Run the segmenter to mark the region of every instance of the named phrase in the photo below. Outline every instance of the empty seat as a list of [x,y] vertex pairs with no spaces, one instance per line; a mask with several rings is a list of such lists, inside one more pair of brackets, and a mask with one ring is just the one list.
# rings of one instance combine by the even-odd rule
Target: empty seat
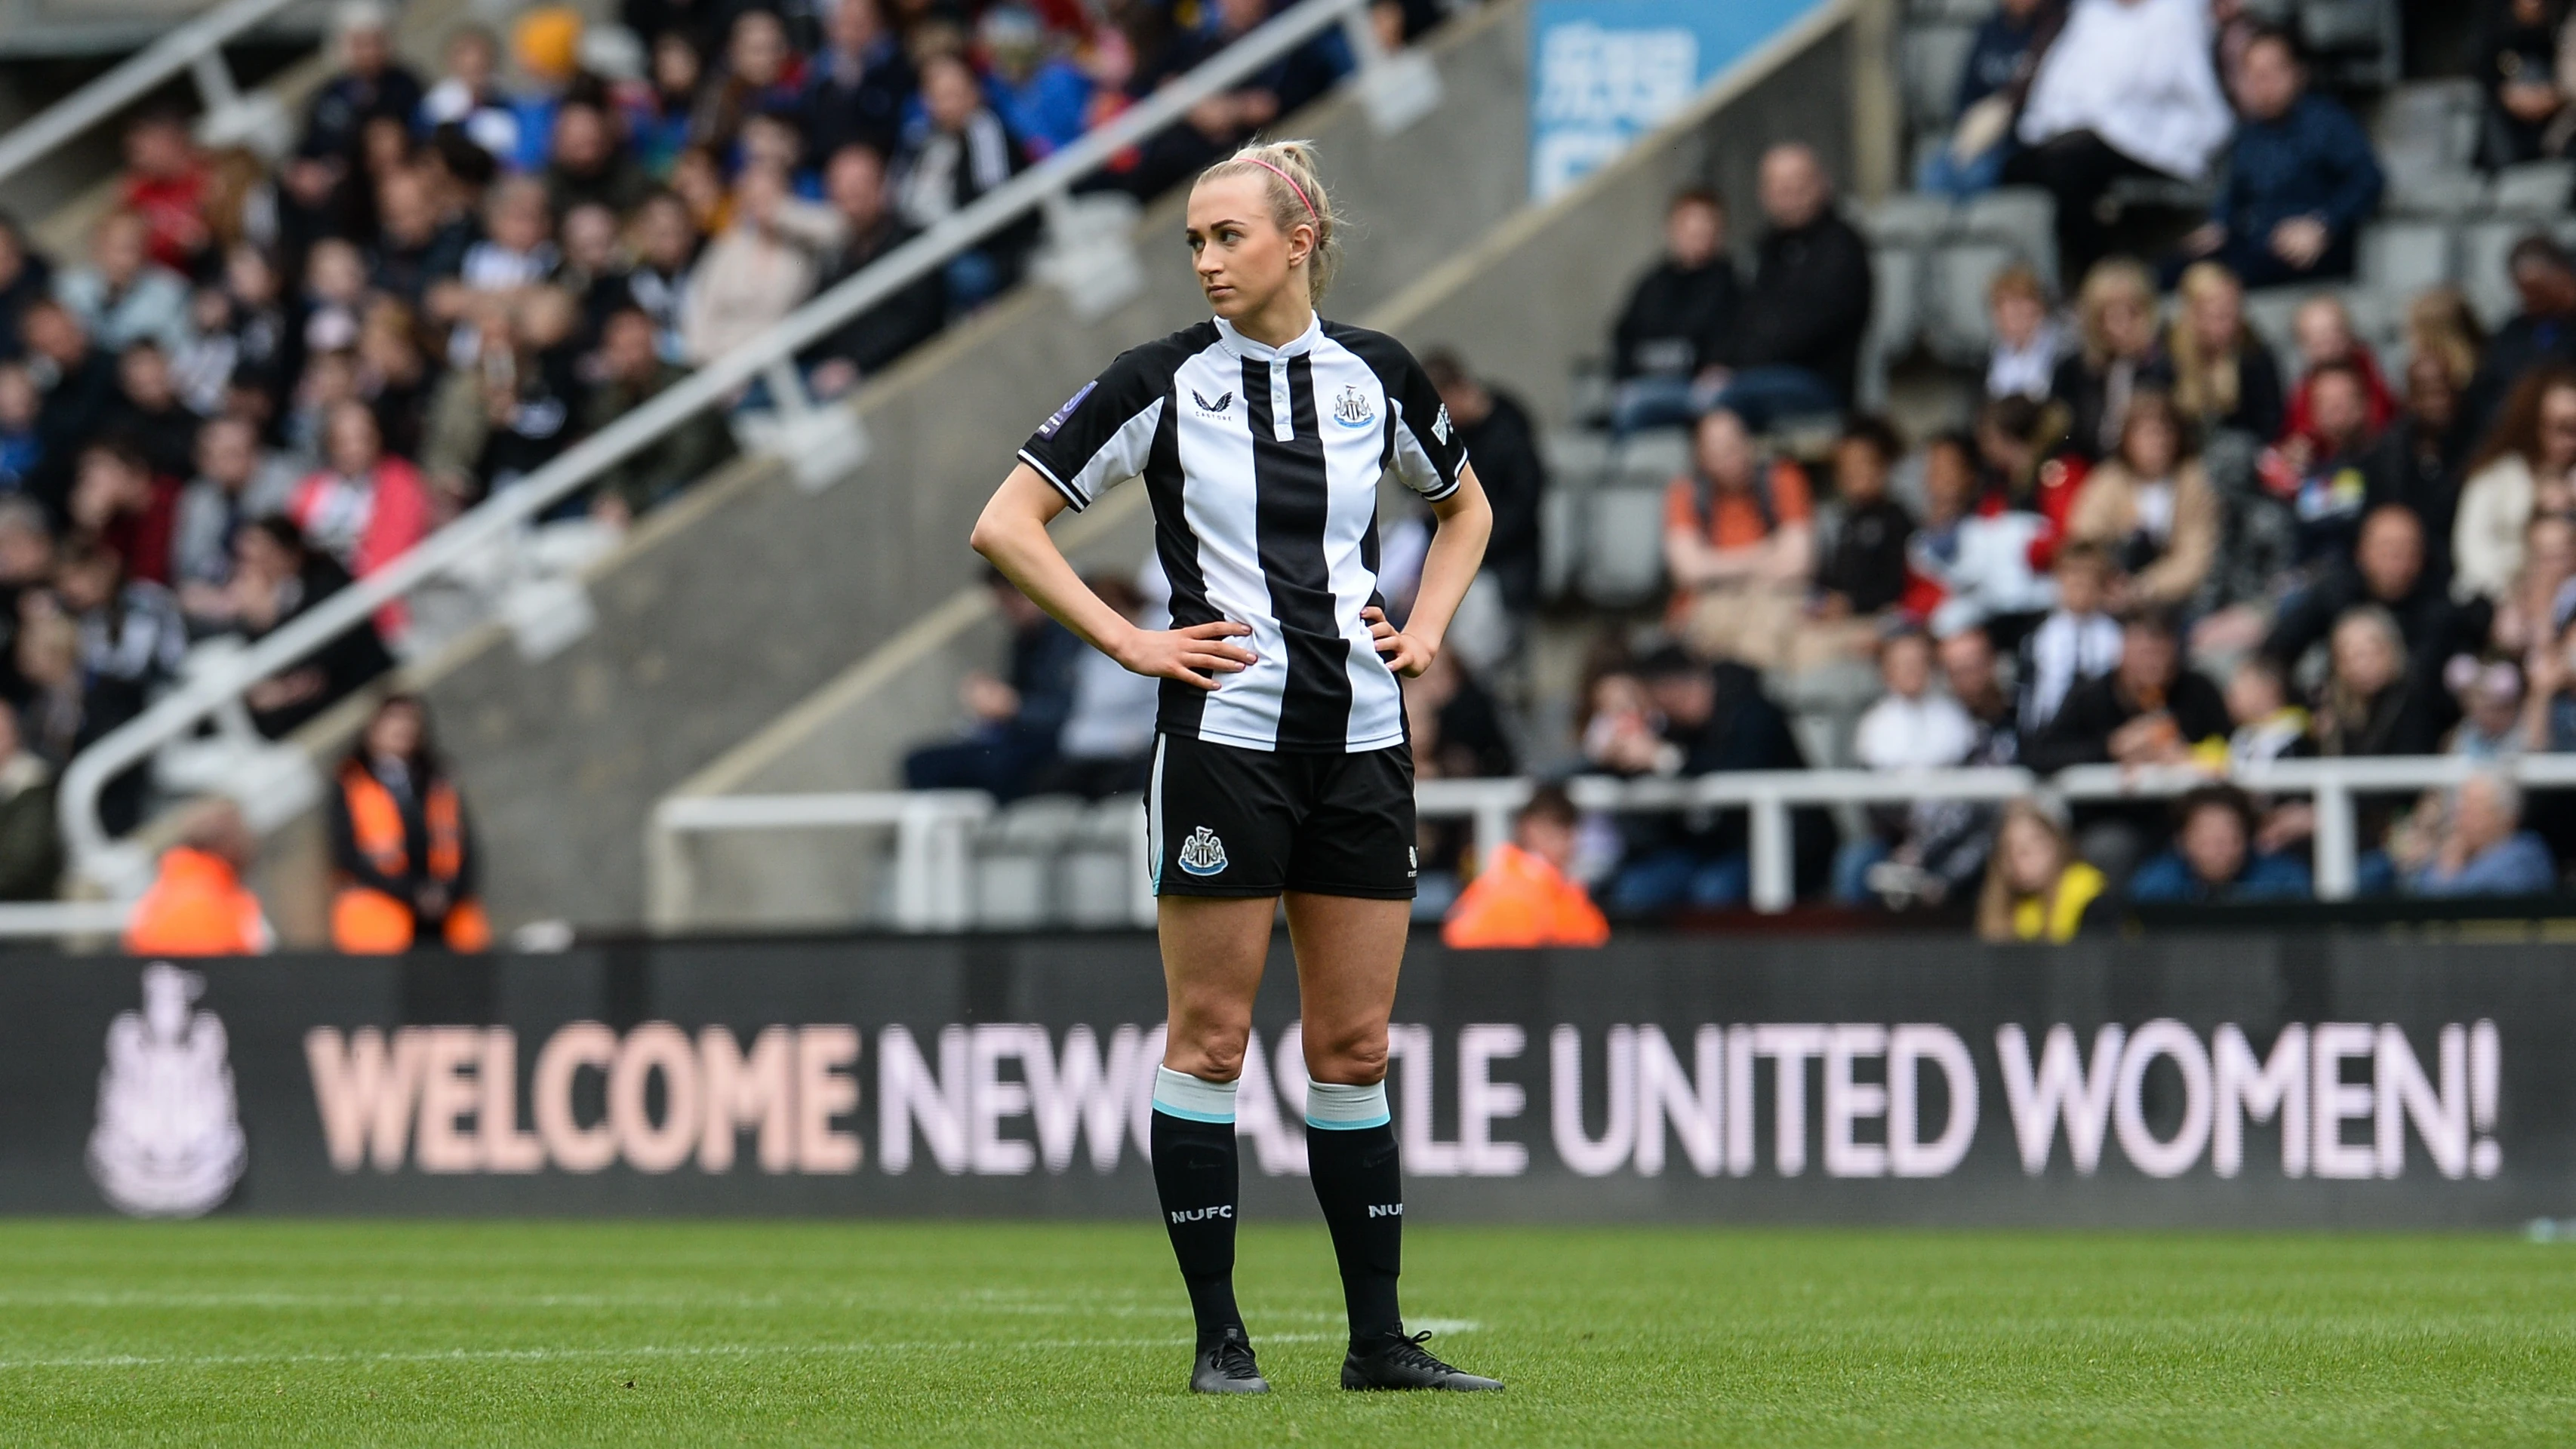
[[1921,331],[1920,289],[1923,254],[1914,248],[1882,243],[1873,249],[1871,259],[1873,278],[1872,316],[1870,320],[1870,345],[1881,357],[1902,357],[1913,345]]
[[1611,486],[1660,487],[1689,466],[1690,437],[1685,429],[1674,428],[1638,432],[1616,450]]
[[1921,247],[1940,237],[1953,223],[1955,209],[1946,197],[1922,192],[1895,192],[1866,207],[1860,223],[1865,234],[1878,247],[1904,246]]
[[1935,356],[1956,366],[1977,366],[1985,361],[1993,340],[1986,299],[1993,277],[2021,257],[2014,248],[1998,241],[1970,239],[1947,242],[1931,256],[1926,287],[1926,341]]
[[2487,203],[2487,188],[2474,173],[2463,169],[2463,165],[2421,152],[2396,152],[2385,157],[2386,188],[2383,205],[2390,214],[2452,219],[2473,212]]
[[2383,86],[2395,82],[2399,72],[2400,31],[2395,0],[2299,0],[2297,30],[2317,69],[2344,85]]
[[1058,918],[1072,926],[1094,928],[1134,925],[1136,836],[1144,820],[1140,795],[1120,795],[1106,798],[1090,806],[1077,820],[1056,863]]
[[2285,375],[2295,371],[2296,350],[2292,333],[2292,316],[2300,303],[2313,294],[2310,289],[2276,288],[2246,294],[2244,312],[2246,323],[2284,365]]
[[2546,160],[2506,167],[2495,175],[2487,198],[2489,210],[2500,217],[2549,218],[2565,211],[2572,179],[2568,161]]
[[1901,82],[1909,123],[1919,128],[1945,128],[1949,122],[1960,76],[1973,42],[1973,28],[1967,24],[1907,24],[1899,43]]
[[1663,494],[1661,489],[1622,487],[1602,490],[1589,495],[1582,586],[1585,596],[1601,607],[1625,607],[1647,602],[1661,593],[1663,584],[1662,531]]
[[1053,902],[1049,882],[1059,855],[1079,824],[1086,803],[1071,796],[1041,796],[1013,803],[985,822],[976,832],[973,901],[975,923],[982,929],[1030,929],[1051,922]]
[[2032,263],[2052,288],[2056,286],[2054,226],[2055,198],[2040,188],[1999,188],[1974,198],[1965,209],[1957,229],[1960,234],[1976,239],[2001,243],[2013,250],[2017,258]]
[[2399,164],[2420,160],[2435,168],[2467,167],[2474,159],[2482,102],[2477,84],[2469,79],[2414,81],[2390,90],[2380,104],[2373,124],[2374,148],[2393,175]]
[[2450,227],[2439,221],[2380,220],[2366,225],[2359,239],[2359,276],[2365,288],[2406,297],[2449,281],[2453,273],[2453,240]]
[[2513,313],[2518,302],[2506,264],[2513,245],[2526,235],[2547,230],[2527,218],[2483,220],[2462,230],[2458,260],[2460,284],[2482,321],[2491,328],[2499,325]]

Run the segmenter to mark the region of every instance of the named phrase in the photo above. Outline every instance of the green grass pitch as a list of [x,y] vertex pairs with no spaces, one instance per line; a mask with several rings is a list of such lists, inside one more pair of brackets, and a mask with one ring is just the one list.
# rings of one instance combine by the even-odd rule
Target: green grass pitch
[[229,1222],[182,1225],[0,1223],[0,1437],[13,1444],[1384,1444],[2436,1444],[2567,1443],[2576,1422],[2576,1251],[2499,1236],[2256,1236],[1643,1229],[1416,1229],[1408,1239],[1408,1305],[1439,1351],[1511,1383],[1503,1396],[1363,1396],[1338,1390],[1340,1303],[1321,1229],[1252,1227],[1242,1239],[1241,1294],[1275,1392],[1266,1399],[1210,1401],[1182,1393],[1189,1328],[1161,1235],[1151,1225]]

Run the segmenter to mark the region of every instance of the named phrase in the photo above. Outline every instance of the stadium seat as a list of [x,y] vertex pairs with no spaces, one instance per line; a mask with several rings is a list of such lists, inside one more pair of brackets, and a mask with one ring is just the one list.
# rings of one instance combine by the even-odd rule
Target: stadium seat
[[1906,355],[1918,338],[1922,327],[1921,288],[1923,253],[1909,246],[1882,243],[1872,250],[1873,309],[1866,349],[1882,359]]
[[2055,250],[2055,198],[2040,188],[2016,187],[1991,190],[1969,202],[1956,229],[1961,235],[2004,244],[2014,252],[2016,259],[2031,263],[2053,289],[2058,283]]
[[1020,801],[997,813],[978,829],[974,844],[973,901],[975,923],[981,929],[1032,929],[1054,918],[1048,878],[1053,864],[1077,829],[1086,805],[1072,796],[1042,796]]
[[1935,356],[1952,365],[1966,367],[1982,366],[1993,341],[1986,302],[1987,289],[1996,274],[2021,257],[2013,247],[1993,240],[1963,239],[1947,242],[1932,256],[1928,270],[1926,342]]
[[2552,218],[2566,211],[2572,178],[2568,161],[2547,160],[2506,167],[2495,174],[2487,195],[2487,208],[2498,217]]
[[2387,183],[2383,208],[2392,215],[2430,217],[2457,217],[2477,210],[2486,200],[2488,191],[2477,176],[2454,163],[2408,153],[2388,155],[2384,169]]
[[1108,797],[1089,806],[1077,819],[1057,862],[1056,899],[1059,904],[1058,917],[1072,926],[1094,928],[1132,925],[1134,837],[1141,814],[1141,796],[1129,794]]
[[1916,128],[1943,129],[1949,121],[1960,75],[1973,42],[1973,28],[1963,23],[1907,24],[1899,43],[1901,82],[1907,120]]
[[2248,293],[2244,305],[2245,320],[2254,333],[2268,346],[2287,371],[2296,355],[2291,326],[2292,314],[2312,290],[2295,288],[2276,288]]
[[2481,320],[2490,327],[2498,326],[2514,312],[2518,301],[2506,269],[2506,259],[2513,245],[2525,235],[2546,229],[2527,218],[2483,220],[2464,228],[2459,243],[2459,276],[2464,290]]
[[2366,225],[2360,236],[2358,273],[2363,286],[2373,291],[2407,297],[2452,280],[2455,247],[2450,226],[2431,220],[2380,220]]
[[2402,43],[2396,0],[2299,0],[2296,29],[2318,75],[2339,86],[2373,88],[2394,84],[2400,73]]
[[1601,489],[1588,497],[1582,593],[1595,604],[1606,607],[1626,607],[1647,603],[1659,595],[1663,589],[1662,528],[1663,497],[1661,488],[1618,487]]
[[1863,232],[1878,247],[1920,247],[1935,241],[1953,225],[1956,210],[1946,197],[1924,192],[1895,192],[1866,207],[1860,220]]

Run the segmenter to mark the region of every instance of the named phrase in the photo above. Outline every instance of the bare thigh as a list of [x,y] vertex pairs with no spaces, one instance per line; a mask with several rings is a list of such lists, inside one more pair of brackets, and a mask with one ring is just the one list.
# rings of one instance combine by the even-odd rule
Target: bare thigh
[[1290,892],[1284,897],[1299,979],[1302,1043],[1309,1076],[1317,1082],[1369,1086],[1385,1078],[1388,1056],[1387,1031],[1411,915],[1412,902]]
[[1158,932],[1167,985],[1168,1033],[1163,1064],[1171,1070],[1211,1081],[1233,1081],[1239,1076],[1278,904],[1277,898],[1215,898],[1164,896],[1158,902]]

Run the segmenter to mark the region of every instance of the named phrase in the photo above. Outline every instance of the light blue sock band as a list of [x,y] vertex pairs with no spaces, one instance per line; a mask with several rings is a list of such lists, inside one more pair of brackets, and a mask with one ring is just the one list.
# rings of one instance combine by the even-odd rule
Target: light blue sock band
[[1387,1125],[1391,1120],[1384,1083],[1356,1086],[1309,1081],[1305,1119],[1310,1127],[1325,1130],[1358,1130]]
[[1236,1121],[1237,1082],[1214,1082],[1158,1066],[1152,1100],[1153,1109],[1177,1118],[1204,1123],[1231,1124]]

